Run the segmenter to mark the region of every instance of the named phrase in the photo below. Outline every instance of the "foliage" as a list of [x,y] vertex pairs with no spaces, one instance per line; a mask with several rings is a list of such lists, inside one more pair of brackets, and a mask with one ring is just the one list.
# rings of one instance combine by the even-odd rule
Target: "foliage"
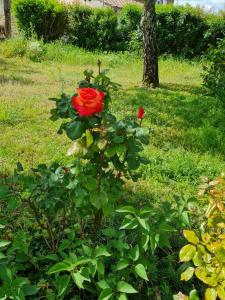
[[[91,8],[87,6],[77,5],[69,5],[68,8],[64,7],[55,0],[48,1],[46,0],[15,0],[15,14],[19,24],[19,28],[29,36],[33,33],[47,41],[60,37],[66,42],[71,42],[79,47],[85,48],[89,50],[116,51],[126,51],[140,53],[142,39],[140,29],[140,22],[143,9],[141,5],[135,4],[127,4],[117,13],[113,10],[109,8]],[[203,55],[211,47],[216,47],[219,40],[225,38],[225,21],[224,16],[215,15],[207,13],[198,8],[169,5],[157,5],[157,24],[158,46],[160,54],[170,54],[190,58]]]
[[121,43],[120,41],[121,35],[117,27],[117,17],[115,12],[110,8],[99,8],[93,9],[86,6],[74,5],[69,6],[69,28],[66,34],[69,41],[80,47],[82,47],[91,50],[95,49],[106,50],[123,50],[119,48]]
[[42,38],[46,41],[50,41],[59,38],[63,33],[65,29],[67,22],[67,14],[65,9],[63,5],[56,0],[16,0],[12,2],[14,11],[17,21],[19,29],[24,33],[26,37],[30,37],[34,33],[38,38]]
[[[191,57],[200,56],[211,46],[216,46],[219,39],[225,38],[225,21],[223,17],[206,14],[199,9],[195,9],[190,7],[180,7],[172,5],[156,5],[157,17],[157,31],[159,54],[171,54],[176,56]],[[140,5],[128,4],[121,10],[119,19],[121,23],[121,29],[126,37],[128,45],[128,49],[130,49],[129,42],[133,37],[133,32],[138,32],[138,28],[141,20],[142,8]],[[141,37],[139,34],[139,45],[141,45]]]
[[[58,42],[45,45],[47,61],[37,64],[25,59],[17,58],[6,59],[4,55],[14,40],[1,44],[1,59],[0,69],[3,75],[1,83],[3,87],[0,94],[1,173],[9,175],[0,177],[0,223],[6,227],[0,231],[1,240],[12,242],[1,251],[7,258],[6,268],[13,270],[13,279],[24,277],[38,293],[26,297],[30,299],[50,299],[54,297],[73,298],[75,293],[77,299],[96,299],[102,290],[96,286],[98,272],[88,281],[83,282],[84,289],[79,289],[74,282],[70,271],[46,274],[54,265],[70,258],[72,253],[77,256],[76,262],[84,255],[82,244],[94,249],[98,246],[104,246],[111,256],[100,256],[97,260],[102,260],[105,266],[105,275],[100,277],[109,280],[108,274],[112,274],[111,278],[129,283],[139,294],[127,294],[129,299],[143,298],[171,300],[175,292],[182,290],[186,295],[193,287],[193,283],[200,294],[201,289],[199,280],[187,282],[185,286],[179,279],[184,267],[178,265],[178,251],[185,244],[180,231],[183,227],[191,229],[202,223],[201,206],[197,213],[188,197],[194,195],[201,175],[208,174],[211,179],[224,168],[224,130],[224,110],[217,99],[204,95],[200,86],[201,63],[197,62],[179,61],[172,58],[161,59],[160,63],[162,82],[162,88],[156,91],[151,91],[137,87],[142,70],[141,60],[127,54],[103,53],[95,54]],[[138,263],[130,258],[129,251],[136,246],[139,236],[135,229],[119,229],[127,218],[128,213],[114,212],[104,218],[96,240],[96,245],[86,238],[93,223],[93,215],[83,217],[86,236],[81,238],[80,227],[77,223],[79,207],[73,216],[70,212],[71,206],[78,201],[66,186],[68,181],[80,176],[67,171],[76,163],[74,157],[65,157],[66,150],[72,146],[65,135],[56,136],[55,131],[61,123],[60,119],[55,122],[49,120],[49,110],[55,103],[46,100],[46,95],[56,95],[58,87],[74,93],[74,81],[78,80],[85,65],[98,69],[94,65],[99,56],[107,67],[113,67],[110,74],[123,84],[123,89],[109,91],[112,101],[109,107],[111,112],[116,113],[118,120],[125,118],[135,123],[138,107],[142,106],[146,109],[143,125],[151,128],[151,143],[145,146],[143,155],[151,160],[149,165],[140,165],[138,172],[142,172],[142,179],[136,182],[122,178],[125,182],[120,199],[115,206],[115,210],[125,206],[133,206],[138,213],[146,207],[151,211],[144,217],[150,226],[151,232],[148,237],[157,245],[153,254],[149,243],[149,248],[144,256],[148,258],[149,266],[147,270],[148,281],[141,278],[134,270]],[[128,244],[129,249],[123,249],[123,257],[129,259],[129,267],[115,272],[113,268],[121,258],[116,246],[120,244],[120,234],[123,244]],[[34,188],[38,192],[31,200],[39,207],[41,226],[37,221],[33,210],[27,201]],[[52,253],[49,235],[47,216],[52,220],[51,226],[55,239],[58,243],[54,254]],[[13,176],[11,169],[18,155],[24,166],[24,172],[19,164]],[[63,223],[63,201],[68,209],[67,225]],[[111,237],[105,229],[112,229],[116,232],[115,237]],[[51,214],[50,207],[56,203],[56,215]],[[164,232],[165,222],[168,227],[172,227],[174,231]],[[163,245],[168,233],[170,247]],[[182,192],[183,196],[175,199],[171,195]],[[91,261],[81,267],[92,268]],[[36,167],[41,162],[47,162],[48,166],[43,165]],[[8,187],[17,193],[9,193]],[[146,235],[146,231],[141,231],[141,236]],[[79,264],[75,272],[81,269]],[[120,293],[115,289],[115,295]],[[54,164],[55,160],[61,163]],[[69,122],[70,118],[63,121]]]
[[225,94],[225,40],[221,40],[221,41],[216,49],[211,49],[210,54],[209,52],[208,59],[209,59],[211,63],[210,67],[205,67],[205,72],[203,75],[204,82],[204,86],[211,90],[213,94],[214,94],[222,100],[224,100]]
[[[207,194],[209,203],[205,216],[205,222],[199,229],[200,233],[190,230],[184,230],[183,233],[189,244],[184,246],[180,251],[180,261],[186,263],[192,260],[193,266],[186,264],[186,270],[181,275],[181,280],[188,281],[195,275],[206,286],[205,297],[206,300],[217,299],[217,297],[222,300],[225,298],[225,237],[224,233],[225,225],[225,210],[224,206],[225,202],[225,177],[222,176],[209,183],[207,177],[202,185],[201,184],[199,195]],[[190,298],[186,297],[188,299],[192,299],[190,296]]]

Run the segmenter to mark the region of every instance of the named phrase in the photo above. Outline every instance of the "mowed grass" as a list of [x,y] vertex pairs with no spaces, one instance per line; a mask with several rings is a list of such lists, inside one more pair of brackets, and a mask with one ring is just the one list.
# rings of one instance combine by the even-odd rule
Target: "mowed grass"
[[100,54],[89,53],[71,46],[64,46],[60,43],[46,46],[45,60],[37,64],[24,57],[11,57],[9,49],[13,42],[9,44],[5,43],[0,44],[0,154],[1,172],[12,172],[16,162],[20,161],[27,169],[39,163],[45,163],[49,164],[55,160],[62,162],[67,161],[66,152],[71,143],[65,136],[61,136],[56,133],[60,123],[49,121],[50,111],[55,105],[47,98],[59,96],[62,89],[66,92],[71,93],[75,91],[78,81],[83,78],[83,69],[92,69],[97,71],[96,61],[100,59],[104,67],[110,69],[109,74],[113,80],[122,84],[121,90],[113,93],[111,108],[120,118],[126,115],[132,115],[136,118],[137,109],[141,104],[145,109],[146,113],[143,124],[151,129],[150,145],[145,148],[145,156],[150,159],[150,164],[141,168],[143,179],[137,184],[128,184],[130,194],[134,193],[139,200],[159,201],[173,198],[173,194],[182,194],[186,196],[195,195],[202,175],[212,178],[225,170],[225,111],[222,104],[215,98],[206,96],[201,86],[201,78],[202,66],[201,62],[182,61],[169,58],[160,60],[159,66],[161,87],[155,90],[143,88],[141,84],[142,70],[142,60],[128,54]]

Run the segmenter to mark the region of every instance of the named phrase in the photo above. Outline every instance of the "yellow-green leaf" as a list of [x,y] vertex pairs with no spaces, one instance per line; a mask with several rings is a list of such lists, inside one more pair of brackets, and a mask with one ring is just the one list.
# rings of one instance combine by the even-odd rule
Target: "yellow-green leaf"
[[195,269],[192,267],[190,267],[186,269],[181,275],[181,280],[187,281],[191,279],[194,273]]
[[195,270],[195,274],[197,278],[206,284],[211,286],[215,286],[217,285],[217,281],[215,277],[210,277],[210,275],[207,271],[206,268],[202,267],[199,267]]
[[183,230],[184,237],[189,241],[187,242],[189,242],[196,245],[199,244],[199,239],[195,233],[194,231],[188,230]]
[[203,261],[202,256],[202,254],[200,250],[198,248],[197,251],[192,260],[195,266],[198,267],[196,266],[201,266]]
[[211,237],[209,233],[206,233],[202,234],[202,239],[205,244],[209,243],[211,239]]
[[218,297],[222,300],[224,300],[225,298],[225,287],[221,286],[217,287],[217,289]]
[[216,290],[212,288],[208,288],[205,293],[205,300],[216,300],[217,296],[217,292]]
[[91,144],[92,144],[94,140],[93,141],[93,137],[90,131],[88,130],[86,130],[86,140],[87,148],[89,148]]
[[179,255],[180,262],[187,262],[191,260],[194,256],[196,252],[196,247],[193,245],[188,244],[188,245],[185,246],[181,248]]

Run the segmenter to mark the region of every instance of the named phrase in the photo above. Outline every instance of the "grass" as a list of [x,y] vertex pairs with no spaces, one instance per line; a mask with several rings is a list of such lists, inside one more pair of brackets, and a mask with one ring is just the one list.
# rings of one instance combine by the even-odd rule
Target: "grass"
[[122,84],[122,89],[118,92],[113,94],[112,110],[120,117],[132,114],[135,118],[138,107],[142,105],[147,112],[143,123],[151,128],[151,137],[150,144],[146,147],[145,154],[152,162],[146,167],[142,168],[143,178],[140,183],[129,188],[130,193],[137,192],[136,197],[142,199],[147,198],[151,201],[166,199],[171,199],[174,193],[190,196],[196,193],[201,176],[215,177],[225,170],[225,111],[221,103],[215,98],[206,96],[201,86],[202,62],[183,61],[170,58],[160,60],[160,77],[161,87],[155,90],[143,88],[141,84],[142,64],[141,59],[127,54],[115,54],[91,53],[60,43],[44,46],[43,61],[38,63],[32,62],[27,58],[26,49],[27,45],[21,40],[0,43],[0,160],[3,172],[11,172],[18,160],[28,168],[43,162],[49,164],[54,160],[63,161],[68,159],[65,155],[70,143],[66,137],[57,135],[56,131],[60,123],[54,123],[49,120],[49,111],[55,104],[47,99],[59,95],[63,85],[65,91],[71,93],[75,90],[77,81],[83,78],[83,69],[92,69],[97,70],[96,63],[98,58],[102,61],[104,68],[110,68],[109,74],[113,80]]

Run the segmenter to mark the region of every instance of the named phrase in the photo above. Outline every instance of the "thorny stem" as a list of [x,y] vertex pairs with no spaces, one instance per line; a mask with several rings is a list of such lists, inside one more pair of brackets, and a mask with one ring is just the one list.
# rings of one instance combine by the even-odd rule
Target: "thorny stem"
[[[34,203],[31,201],[31,197],[29,197],[27,201],[31,209],[34,213],[35,218],[38,224],[42,229],[47,230],[47,229],[40,221],[40,214],[37,209]],[[50,248],[51,250],[51,247],[47,240],[44,238],[45,241],[49,249]]]
[[[123,160],[122,163],[123,164],[124,164],[127,158],[128,154],[128,149],[127,149]],[[117,179],[118,177],[120,179],[122,175],[122,171],[119,171],[117,175]]]
[[102,63],[99,59],[97,62],[98,68],[98,72],[100,76],[101,70],[101,65]]
[[[93,240],[96,240],[97,234],[100,228],[102,222],[103,214],[103,210],[101,209],[99,209],[96,213],[95,215],[93,227]],[[102,182],[103,168],[104,156],[104,152],[102,152],[100,153],[99,162],[99,167],[98,184],[98,191],[100,194],[102,187]]]

